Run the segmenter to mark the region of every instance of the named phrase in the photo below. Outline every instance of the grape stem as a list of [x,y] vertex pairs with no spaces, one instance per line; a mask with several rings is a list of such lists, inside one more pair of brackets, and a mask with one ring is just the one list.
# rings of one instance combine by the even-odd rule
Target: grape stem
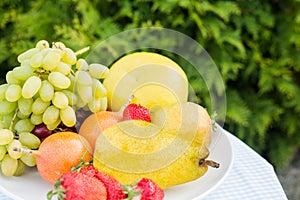
[[89,45],[88,47],[86,47],[82,49],[75,52],[76,57],[77,56],[82,54],[90,50],[90,49]]
[[18,107],[15,111],[15,112],[10,124],[9,129],[12,130],[14,122],[17,116],[17,114],[19,110]]

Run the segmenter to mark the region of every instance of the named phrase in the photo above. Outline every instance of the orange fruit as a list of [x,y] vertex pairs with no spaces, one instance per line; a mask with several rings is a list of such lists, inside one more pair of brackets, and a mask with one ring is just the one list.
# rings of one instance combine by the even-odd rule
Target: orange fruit
[[36,158],[36,162],[38,171],[42,178],[53,185],[64,173],[71,171],[72,167],[77,165],[83,157],[85,162],[90,161],[91,157],[89,145],[83,137],[76,133],[70,132],[58,132],[47,137],[41,144],[38,150],[31,152]]

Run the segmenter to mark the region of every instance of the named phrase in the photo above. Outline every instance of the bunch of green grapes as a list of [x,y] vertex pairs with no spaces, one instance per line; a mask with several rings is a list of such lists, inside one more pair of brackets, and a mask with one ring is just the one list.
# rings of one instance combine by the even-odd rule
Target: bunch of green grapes
[[37,43],[35,48],[30,49],[19,55],[17,59],[20,65],[7,73],[6,78],[7,83],[0,85],[0,153],[1,171],[6,176],[21,175],[26,166],[35,166],[35,158],[31,155],[14,151],[14,148],[38,149],[41,141],[50,134],[35,134],[34,130],[41,125],[50,132],[63,124],[66,127],[74,127],[76,123],[76,110],[83,109],[93,112],[98,112],[107,109],[107,92],[100,80],[105,78],[109,72],[108,68],[100,64],[89,64],[83,59],[77,59],[77,55],[83,52],[81,51],[75,52],[60,42],[53,42],[51,48],[47,41],[43,40]]

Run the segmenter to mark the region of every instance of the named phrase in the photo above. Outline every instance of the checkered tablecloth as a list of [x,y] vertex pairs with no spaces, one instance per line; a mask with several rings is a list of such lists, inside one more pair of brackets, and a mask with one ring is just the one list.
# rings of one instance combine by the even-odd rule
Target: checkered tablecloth
[[[272,166],[264,159],[240,140],[231,134],[225,131],[232,145],[233,150],[233,154],[234,159],[232,168],[225,180],[214,190],[209,194],[202,199],[204,200],[286,200],[287,198],[277,177]],[[0,193],[0,200],[11,200],[11,199]],[[188,198],[183,200],[189,200]]]

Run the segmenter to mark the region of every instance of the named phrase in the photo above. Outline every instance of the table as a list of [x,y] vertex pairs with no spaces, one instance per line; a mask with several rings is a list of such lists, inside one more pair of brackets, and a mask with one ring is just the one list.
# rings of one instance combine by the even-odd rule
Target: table
[[[212,192],[203,198],[203,200],[262,200],[287,200],[286,195],[279,181],[272,165],[239,139],[232,134],[227,131],[224,131],[228,137],[232,145],[233,151],[233,155],[234,159],[232,168],[225,180]],[[0,200],[12,200],[4,195],[0,193]]]

